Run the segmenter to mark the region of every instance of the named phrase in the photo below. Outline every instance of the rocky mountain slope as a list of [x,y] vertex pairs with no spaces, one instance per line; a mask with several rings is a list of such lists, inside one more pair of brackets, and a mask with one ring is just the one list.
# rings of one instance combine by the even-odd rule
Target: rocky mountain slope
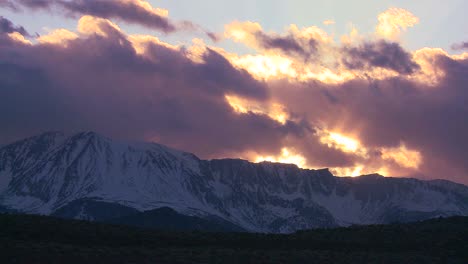
[[327,170],[305,170],[289,164],[261,163],[257,164],[242,160],[231,159],[217,160],[201,160],[192,154],[179,151],[154,143],[130,142],[115,141],[92,132],[86,132],[77,134],[47,133],[20,141],[0,148],[0,211],[12,211],[36,214],[55,215],[69,218],[108,221],[164,207],[172,208],[179,214],[201,218],[221,220],[250,231],[261,232],[290,232],[310,228],[413,221],[441,216],[468,215],[468,187],[447,181],[423,181],[415,179],[387,178],[377,175],[368,175],[355,178],[336,178]]

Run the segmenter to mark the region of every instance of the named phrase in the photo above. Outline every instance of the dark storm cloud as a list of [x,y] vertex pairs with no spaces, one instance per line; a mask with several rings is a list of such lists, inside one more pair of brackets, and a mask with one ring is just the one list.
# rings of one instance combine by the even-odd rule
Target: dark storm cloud
[[1,4],[14,10],[21,10],[22,8],[37,9],[49,9],[47,10],[58,9],[64,11],[66,15],[73,17],[83,15],[89,15],[111,19],[118,19],[127,22],[141,25],[167,33],[170,33],[180,29],[196,29],[195,25],[188,21],[183,21],[179,23],[172,22],[168,18],[149,10],[142,5],[146,3],[144,0],[129,1],[115,0],[31,0],[11,0]]
[[418,64],[413,61],[411,54],[403,49],[398,43],[388,42],[384,40],[381,40],[377,42],[367,42],[357,47],[345,47],[343,50],[345,55],[344,56],[343,63],[350,69],[368,69],[374,67],[389,69],[401,74],[412,74],[420,68]]
[[121,32],[103,24],[99,27],[106,32],[106,37],[96,35],[69,41],[66,46],[45,44],[27,45],[3,39],[0,44],[0,69],[0,142],[4,143],[16,139],[50,130],[74,131],[81,130],[94,130],[113,137],[155,141],[183,149],[207,157],[217,157],[254,149],[261,151],[277,152],[281,148],[283,139],[288,136],[301,138],[308,129],[306,124],[290,122],[284,126],[265,115],[251,113],[242,115],[234,112],[225,99],[226,93],[262,101],[269,100],[266,84],[255,80],[245,71],[234,68],[224,57],[210,49],[203,55],[204,63],[196,63],[187,58],[184,50],[177,50],[153,43],[148,43],[148,49],[144,56],[137,55],[131,44]]
[[29,33],[21,26],[15,26],[11,21],[7,19],[2,16],[0,16],[0,34],[6,34],[10,33],[17,32],[24,36],[29,36]]
[[462,43],[453,44],[451,48],[454,50],[459,50],[468,49],[468,42],[460,42]]
[[264,33],[260,31],[254,35],[256,39],[260,45],[263,49],[276,49],[289,56],[295,56],[307,60],[312,57],[316,55],[317,51],[317,47],[318,43],[313,39],[307,40],[306,46],[293,35],[279,36],[275,36]]

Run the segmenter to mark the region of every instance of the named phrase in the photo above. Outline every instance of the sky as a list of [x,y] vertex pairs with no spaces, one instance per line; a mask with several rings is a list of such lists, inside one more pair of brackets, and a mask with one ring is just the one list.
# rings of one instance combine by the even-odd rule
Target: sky
[[424,179],[444,179],[467,184],[468,180],[468,52],[468,29],[463,22],[468,3],[459,0],[439,1],[377,1],[363,0],[349,1],[261,0],[214,1],[74,0],[0,0],[0,145],[48,131],[96,131],[112,138],[151,141],[194,153],[202,158],[242,158],[256,162],[265,161],[293,163],[303,168],[328,168],[338,176],[352,176],[373,173],[397,177],[416,177]]

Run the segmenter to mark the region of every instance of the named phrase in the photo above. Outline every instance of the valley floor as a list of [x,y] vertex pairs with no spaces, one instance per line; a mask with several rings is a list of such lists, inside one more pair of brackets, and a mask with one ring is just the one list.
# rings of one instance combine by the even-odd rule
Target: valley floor
[[0,215],[0,255],[1,263],[351,263],[468,263],[468,217],[456,217],[406,224],[379,225],[305,231],[289,235],[238,233],[169,232],[54,218],[50,217],[23,215]]

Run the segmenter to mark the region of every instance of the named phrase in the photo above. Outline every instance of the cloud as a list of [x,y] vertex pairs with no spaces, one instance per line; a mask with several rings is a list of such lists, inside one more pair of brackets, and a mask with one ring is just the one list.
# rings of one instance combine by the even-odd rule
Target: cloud
[[253,48],[248,54],[237,54],[195,39],[191,45],[173,45],[153,36],[127,34],[115,23],[105,18],[86,15],[80,18],[76,31],[57,29],[28,43],[21,40],[18,32],[0,34],[0,144],[48,130],[94,130],[112,137],[155,141],[195,153],[205,158],[240,157],[255,161],[264,160],[294,162],[308,168],[329,167],[339,175],[379,172],[391,176],[412,176],[448,179],[468,184],[468,166],[465,159],[468,155],[467,91],[468,55],[451,55],[439,48],[426,48],[411,52],[394,40],[376,39],[374,35],[360,35],[348,42],[337,43],[321,29],[314,27],[299,28],[293,25],[283,33],[265,32],[257,22],[234,22],[226,26],[225,37]]
[[[435,85],[423,83],[413,79],[400,76],[379,80],[356,79],[339,84],[322,84],[312,81],[292,85],[281,81],[272,87],[272,97],[276,99],[290,111],[297,113],[308,113],[308,122],[329,131],[338,133],[359,142],[358,149],[365,150],[366,156],[352,151],[342,151],[349,154],[342,157],[343,164],[333,164],[337,167],[351,168],[364,167],[364,172],[385,170],[387,175],[424,175],[429,178],[444,178],[467,183],[468,167],[463,157],[467,157],[468,141],[464,136],[468,131],[468,125],[464,120],[468,110],[465,103],[468,96],[466,88],[468,68],[468,59],[455,59],[441,53],[434,53],[431,62],[443,75]],[[308,154],[303,149],[302,154],[309,162],[322,155],[316,153]],[[314,146],[306,150],[319,149]],[[337,155],[333,160],[339,160]],[[330,160],[319,164],[326,164]]]
[[17,6],[13,4],[14,3],[10,1],[12,0],[3,0],[1,1],[0,2],[0,7],[8,8],[15,11],[18,11]]
[[278,53],[304,61],[313,60],[317,56],[320,42],[330,41],[328,35],[323,31],[316,27],[312,27],[300,29],[295,25],[291,25],[286,34],[266,33],[264,32],[260,24],[251,22],[234,22],[225,26],[225,37],[233,39],[234,41],[243,43],[258,50],[271,53]]
[[0,16],[0,34],[6,34],[16,32],[24,36],[29,36],[29,33],[21,26],[15,26],[11,21],[7,19],[2,16]]
[[295,54],[304,58],[312,57],[316,51],[316,41],[312,39],[309,40],[307,45],[303,46],[291,36],[271,36],[262,33],[258,33],[256,37],[263,49],[277,49],[284,53],[288,55],[293,55]]
[[[467,182],[468,169],[460,157],[467,156],[468,142],[462,135],[468,127],[462,126],[458,131],[454,126],[463,123],[460,119],[467,109],[462,102],[467,94],[462,84],[468,80],[461,80],[455,84],[450,81],[452,74],[456,74],[456,79],[463,78],[463,72],[468,73],[467,69],[462,67],[447,68],[447,65],[455,66],[468,60],[466,56],[451,56],[442,49],[426,48],[412,52],[408,51],[396,41],[403,30],[418,22],[407,13],[400,10],[391,10],[381,17],[379,27],[388,29],[380,40],[364,35],[356,36],[353,40],[339,44],[318,34],[313,38],[318,45],[315,61],[302,60],[297,51],[301,36],[297,34],[264,32],[260,24],[249,22],[235,22],[227,25],[225,36],[253,48],[256,53],[244,55],[225,54],[236,66],[246,69],[258,79],[267,81],[274,103],[283,106],[287,113],[302,113],[307,122],[312,126],[312,131],[299,138],[283,140],[283,149],[268,153],[258,153],[247,156],[252,160],[262,159],[276,161],[295,160],[308,168],[329,167],[340,175],[378,172],[392,176],[413,175],[431,178],[445,177],[460,182]],[[279,38],[288,44],[288,50],[265,46],[265,40]],[[263,107],[267,113],[269,107]]]
[[453,44],[451,48],[454,50],[459,50],[468,49],[468,42],[460,42],[462,43]]
[[406,31],[407,28],[412,27],[419,23],[419,19],[413,14],[407,10],[400,8],[390,8],[378,16],[378,20],[379,22],[376,28],[376,33],[380,36],[392,40],[398,40],[399,37],[402,31]]
[[344,50],[345,54],[343,62],[349,69],[361,69],[377,67],[388,69],[401,74],[411,74],[420,68],[419,65],[414,62],[410,53],[405,51],[398,43],[388,42],[384,40],[376,42],[367,42],[358,47],[345,47]]
[[[110,19],[114,18],[128,22],[142,25],[150,28],[159,30],[168,33],[176,31],[177,26],[172,22],[167,19],[168,11],[157,8],[153,8],[148,2],[141,0],[116,0],[112,1],[104,0],[75,0],[73,1],[62,1],[56,2],[66,10],[71,13],[80,15],[85,14]],[[183,27],[190,27],[190,25],[183,25]]]
[[50,34],[43,35],[37,38],[38,42],[45,44],[49,43],[50,44],[59,44],[66,45],[67,42],[78,38],[78,35],[75,33],[65,29],[56,29],[49,33]]
[[27,8],[35,10],[40,9],[49,9],[54,3],[60,1],[58,0],[3,0],[0,2],[0,6],[6,7],[11,9],[15,11],[21,11],[23,6],[24,7],[28,7]]
[[[384,79],[397,76],[401,74],[408,75],[422,82],[428,82],[435,78],[434,72],[427,71],[428,65],[421,71],[421,67],[415,59],[413,54],[405,50],[399,43],[387,40],[370,38],[363,36],[356,37],[353,41],[348,40],[338,43],[324,31],[314,26],[300,29],[296,25],[291,25],[287,32],[282,34],[268,33],[263,30],[260,24],[251,22],[234,22],[227,25],[225,31],[225,37],[244,44],[255,49],[256,54],[247,54],[243,55],[231,54],[226,55],[235,65],[246,69],[257,78],[261,80],[267,80],[287,78],[291,81],[301,81],[317,80],[329,83],[343,83],[358,78]],[[428,62],[422,58],[422,63]]]
[[152,7],[147,1],[141,0],[72,0],[11,0],[4,3],[3,5],[14,10],[20,10],[26,8],[36,10],[41,9],[52,10],[59,9],[65,11],[67,16],[75,17],[83,15],[89,15],[109,19],[117,19],[129,23],[138,24],[153,29],[168,33],[178,30],[190,29],[191,30],[197,27],[188,21],[184,21],[176,23],[168,19],[168,11],[163,9]]
[[[54,41],[41,41],[33,46],[1,39],[0,62],[0,123],[3,128],[0,133],[1,143],[49,130],[75,131],[80,130],[95,130],[113,137],[156,141],[196,153],[204,157],[230,156],[254,148],[260,151],[273,152],[282,148],[282,142],[285,137],[300,137],[306,126],[292,121],[281,123],[261,113],[248,112],[242,115],[234,111],[224,97],[229,94],[261,103],[269,100],[269,93],[265,83],[255,80],[244,70],[233,67],[228,60],[214,50],[207,48],[201,54],[201,61],[194,61],[188,56],[189,50],[163,44],[151,36],[131,38],[117,26],[108,20],[84,16],[79,22],[78,30],[72,38],[58,30],[51,33]],[[138,41],[143,44],[139,54],[134,44]],[[62,41],[65,35],[66,46]]]

